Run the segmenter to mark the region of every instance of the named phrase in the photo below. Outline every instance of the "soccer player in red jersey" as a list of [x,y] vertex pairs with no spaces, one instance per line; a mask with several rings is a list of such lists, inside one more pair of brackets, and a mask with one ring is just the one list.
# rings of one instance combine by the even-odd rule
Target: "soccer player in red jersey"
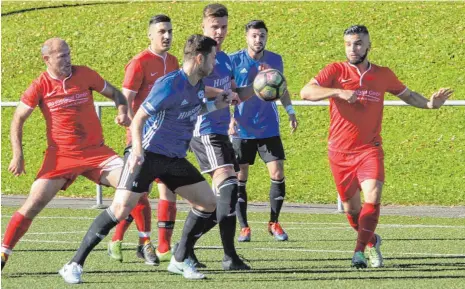
[[[160,14],[153,17],[149,20],[148,35],[150,46],[134,57],[125,67],[125,76],[122,91],[128,102],[128,114],[131,120],[142,103],[146,98],[157,79],[172,71],[179,69],[179,63],[177,58],[167,52],[171,48],[172,38],[172,27],[171,20],[168,16]],[[153,266],[156,262],[155,253],[161,261],[169,261],[171,257],[170,244],[176,216],[176,195],[160,182],[158,188],[160,196],[158,204],[158,221],[159,243],[156,251],[150,241],[151,225],[151,209],[148,197],[148,192],[143,195],[129,217],[118,224],[112,239],[108,244],[108,252],[110,257],[122,262],[122,242],[124,234],[134,218],[139,232],[139,245],[137,249],[137,256],[144,259],[146,264]],[[131,132],[127,127],[126,142],[127,147],[131,145]]]
[[[358,268],[367,268],[367,261],[364,254],[367,245],[369,258],[372,267],[383,267],[383,260],[380,250],[381,240],[380,236],[374,233],[377,225],[380,212],[380,202],[384,179],[384,156],[380,134],[383,110],[384,94],[388,92],[395,95],[408,104],[417,108],[430,109],[439,109],[453,92],[449,89],[441,89],[433,94],[429,100],[420,94],[411,90],[404,85],[389,68],[376,65],[369,62],[367,56],[371,46],[369,32],[365,26],[355,25],[345,30],[344,35],[345,50],[348,61],[329,64],[301,90],[301,98],[305,100],[317,101],[329,99],[330,105],[330,123],[328,147],[328,153],[331,170],[350,225],[358,232],[358,236],[351,266]],[[363,191],[365,203],[361,205],[360,191]]]
[[22,149],[22,138],[24,122],[31,114],[36,106],[40,107],[46,121],[47,139],[48,144],[43,164],[31,188],[28,198],[18,211],[14,213],[7,226],[1,249],[1,264],[3,268],[15,245],[28,229],[32,221],[58,192],[67,189],[80,174],[97,183],[108,186],[116,187],[121,173],[123,161],[112,149],[105,145],[99,119],[95,111],[93,99],[93,90],[115,101],[118,112],[115,123],[122,126],[127,126],[131,123],[127,113],[127,104],[123,95],[95,71],[85,66],[72,66],[69,46],[63,39],[53,38],[46,41],[42,47],[42,57],[47,67],[47,71],[42,73],[29,87],[24,93],[13,117],[10,134],[13,154],[8,170],[16,176],[25,173],[24,155]]

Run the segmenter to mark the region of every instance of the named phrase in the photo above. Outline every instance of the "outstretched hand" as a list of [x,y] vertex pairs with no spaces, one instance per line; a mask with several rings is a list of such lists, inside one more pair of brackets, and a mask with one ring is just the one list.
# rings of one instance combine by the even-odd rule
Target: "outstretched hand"
[[448,88],[441,88],[431,96],[430,100],[427,105],[429,109],[436,109],[440,108],[451,95],[452,95],[453,91],[452,89]]

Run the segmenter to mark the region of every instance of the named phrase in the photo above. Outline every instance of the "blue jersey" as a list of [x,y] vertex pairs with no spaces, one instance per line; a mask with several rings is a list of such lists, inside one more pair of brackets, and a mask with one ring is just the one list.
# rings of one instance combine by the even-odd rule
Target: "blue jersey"
[[172,72],[158,79],[141,107],[150,117],[146,122],[143,129],[143,136],[142,145],[145,150],[170,157],[176,157],[181,158],[185,157],[192,135],[199,111],[201,110],[205,92],[203,82],[199,81],[198,85],[192,86],[189,82],[187,76],[182,69]]
[[[234,116],[237,123],[237,138],[246,139],[259,139],[279,136],[279,115],[275,102],[267,102],[260,100],[256,95],[235,107]],[[265,50],[261,59],[257,60],[250,57],[246,49],[230,54],[230,58],[234,68],[234,77],[238,87],[242,87],[252,85],[255,77],[258,73],[258,67],[261,63],[265,63],[283,73],[283,62],[281,56],[272,52]]]
[[[228,135],[228,131],[230,119],[230,113],[229,106],[225,108],[221,109],[198,117],[198,121],[195,127],[194,136],[199,136],[211,134],[215,134]],[[231,82],[233,78],[233,70],[230,59],[226,53],[219,51],[216,55],[216,61],[213,72],[208,76],[203,79],[204,85],[225,90],[231,89]]]

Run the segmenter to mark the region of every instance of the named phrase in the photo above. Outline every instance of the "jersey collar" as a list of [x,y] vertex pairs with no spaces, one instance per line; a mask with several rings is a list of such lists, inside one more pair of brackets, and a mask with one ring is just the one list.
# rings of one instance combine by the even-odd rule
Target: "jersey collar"
[[64,82],[65,81],[72,77],[72,70],[70,74],[70,75],[65,78],[62,80],[57,77],[47,69],[46,71],[50,78],[52,78],[52,79]]
[[152,50],[150,46],[148,47],[148,51],[152,53],[154,55],[162,59],[164,60],[162,61],[165,61],[168,55],[168,53],[165,54],[165,56],[163,56],[159,54]]

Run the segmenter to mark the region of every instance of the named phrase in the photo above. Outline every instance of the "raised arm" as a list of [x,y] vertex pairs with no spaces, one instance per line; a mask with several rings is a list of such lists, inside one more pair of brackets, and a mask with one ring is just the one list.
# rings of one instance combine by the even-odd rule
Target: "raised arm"
[[437,109],[441,107],[445,102],[452,94],[453,90],[446,88],[442,88],[433,94],[429,100],[422,95],[418,93],[407,88],[404,92],[397,96],[406,103],[410,105],[418,108],[427,109]]
[[227,107],[232,104],[237,104],[239,101],[237,94],[233,93],[232,92],[231,90],[225,91],[220,89],[220,93],[214,97],[214,99],[205,98],[207,99],[202,105],[202,107],[199,113],[199,115],[200,115],[212,112],[216,110],[222,109]]
[[118,114],[116,118],[115,119],[115,123],[122,126],[129,126],[131,122],[130,118],[128,116],[128,108],[126,99],[124,95],[112,85],[108,82],[106,82],[106,86],[105,87],[100,93],[106,97],[113,100],[118,110]]
[[303,100],[315,101],[319,101],[331,98],[339,98],[345,100],[350,103],[354,103],[357,99],[357,95],[351,90],[346,90],[331,88],[321,87],[315,79],[311,79],[309,83],[304,86],[301,90],[300,95]]
[[12,151],[13,155],[8,169],[12,174],[16,176],[20,176],[21,174],[26,173],[25,168],[24,162],[24,158],[22,146],[23,126],[28,117],[31,115],[34,109],[20,102],[14,114],[13,119],[11,124],[10,135],[10,139],[12,147]]

